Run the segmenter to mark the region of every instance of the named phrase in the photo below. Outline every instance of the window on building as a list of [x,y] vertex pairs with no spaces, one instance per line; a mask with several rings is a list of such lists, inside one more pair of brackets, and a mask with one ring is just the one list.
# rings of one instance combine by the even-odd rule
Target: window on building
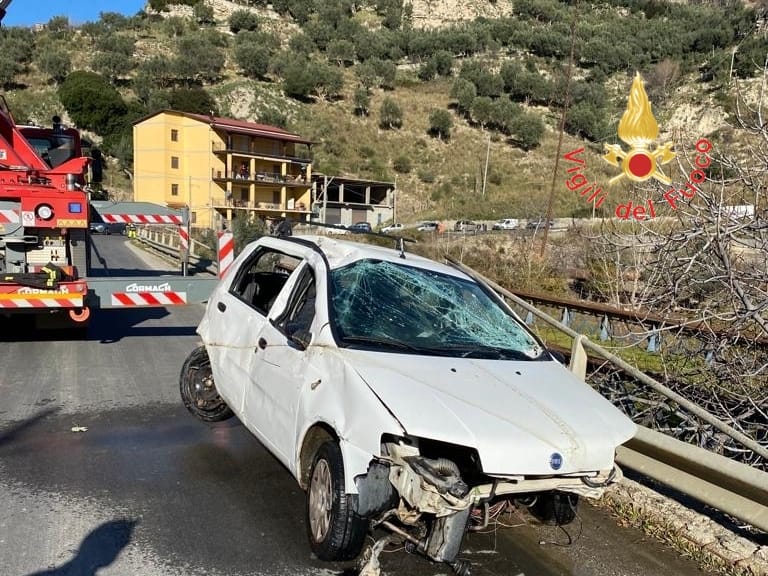
[[178,169],[179,167],[179,158],[174,156],[172,156],[171,159],[171,168],[174,169]]
[[178,141],[178,137],[179,133],[178,130],[174,129],[172,129],[171,132],[171,141],[175,141],[174,142]]
[[192,224],[196,224],[197,222],[197,214],[196,212],[192,212],[191,215],[191,222]]
[[179,185],[177,184],[172,184],[171,187],[171,195],[174,196],[178,196],[179,192]]

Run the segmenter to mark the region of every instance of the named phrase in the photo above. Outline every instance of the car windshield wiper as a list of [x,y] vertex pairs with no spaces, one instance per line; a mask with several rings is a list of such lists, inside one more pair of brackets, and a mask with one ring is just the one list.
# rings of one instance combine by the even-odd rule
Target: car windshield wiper
[[463,358],[497,359],[504,360],[519,360],[528,361],[535,360],[541,357],[541,354],[535,357],[529,355],[522,351],[499,347],[485,346],[449,345],[447,346],[424,348],[423,351],[432,352],[436,354],[446,355],[448,354]]
[[341,339],[345,342],[351,342],[363,344],[370,344],[419,352],[424,350],[401,341],[383,336],[353,336],[345,336]]

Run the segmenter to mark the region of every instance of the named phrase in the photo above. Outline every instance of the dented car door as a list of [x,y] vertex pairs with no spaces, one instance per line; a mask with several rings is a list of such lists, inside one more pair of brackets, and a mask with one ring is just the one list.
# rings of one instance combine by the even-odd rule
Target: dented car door
[[264,416],[259,424],[280,458],[292,471],[295,466],[296,421],[300,397],[303,391],[309,391],[315,382],[320,380],[319,372],[309,358],[312,352],[308,350],[312,336],[312,328],[315,315],[315,275],[307,264],[300,269],[296,271],[296,281],[285,287],[289,292],[285,306],[276,307],[270,316],[270,322],[265,325],[259,339],[259,349],[254,356],[250,377],[250,385],[246,402],[248,413],[257,411]]

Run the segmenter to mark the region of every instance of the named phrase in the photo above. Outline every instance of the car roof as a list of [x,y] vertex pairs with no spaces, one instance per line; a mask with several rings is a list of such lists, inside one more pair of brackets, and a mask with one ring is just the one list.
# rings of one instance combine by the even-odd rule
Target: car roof
[[413,253],[405,252],[405,259],[401,255],[400,250],[325,236],[315,235],[299,235],[283,239],[270,238],[270,240],[289,242],[301,241],[313,243],[323,252],[331,269],[336,269],[360,260],[369,259],[382,260],[398,264],[416,267],[466,279],[472,278],[457,269]]

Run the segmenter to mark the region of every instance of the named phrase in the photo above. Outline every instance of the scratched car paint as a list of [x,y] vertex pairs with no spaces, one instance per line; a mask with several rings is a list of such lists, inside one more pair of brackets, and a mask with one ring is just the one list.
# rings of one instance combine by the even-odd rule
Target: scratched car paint
[[614,462],[615,448],[633,436],[636,427],[621,412],[557,361],[496,293],[456,268],[396,250],[320,236],[264,237],[246,247],[213,293],[198,329],[203,344],[191,353],[180,374],[182,400],[193,415],[210,422],[235,415],[288,469],[306,493],[307,536],[312,550],[322,560],[348,560],[359,556],[367,534],[374,526],[411,542],[413,549],[464,574],[469,568],[457,557],[465,530],[480,515],[472,513],[506,499],[537,503],[531,508],[549,522],[566,523],[573,519],[578,496],[597,496],[621,475]]

